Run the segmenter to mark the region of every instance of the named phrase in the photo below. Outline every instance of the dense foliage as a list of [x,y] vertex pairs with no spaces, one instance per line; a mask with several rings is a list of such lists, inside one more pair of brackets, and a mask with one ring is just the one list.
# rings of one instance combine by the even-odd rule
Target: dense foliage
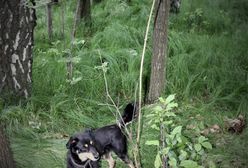
[[[37,25],[35,33],[35,46],[34,51],[32,96],[28,101],[16,106],[5,106],[0,100],[0,120],[8,124],[8,131],[12,139],[15,158],[21,167],[63,167],[65,160],[65,144],[67,136],[86,127],[97,127],[116,121],[112,114],[113,109],[106,105],[108,102],[101,70],[95,68],[101,64],[99,53],[108,64],[108,69],[106,75],[108,81],[110,94],[120,106],[135,99],[139,72],[139,67],[145,29],[151,2],[147,0],[133,0],[129,3],[123,0],[105,0],[92,6],[92,23],[90,28],[80,23],[77,32],[76,39],[72,44],[70,37],[76,5],[75,1],[63,1],[65,8],[65,39],[62,35],[61,4],[53,7],[54,35],[52,42],[48,40],[46,29],[46,22],[45,7],[37,8]],[[176,101],[180,105],[176,110],[180,119],[176,122],[185,129],[190,125],[195,126],[192,132],[188,133],[192,138],[198,136],[202,130],[214,124],[221,125],[221,133],[208,135],[213,144],[213,152],[208,154],[208,158],[220,167],[242,167],[248,164],[248,156],[245,150],[248,146],[247,140],[248,136],[247,128],[241,135],[230,135],[225,131],[224,122],[224,116],[235,117],[239,114],[246,115],[248,108],[248,49],[248,4],[246,0],[207,0],[203,1],[195,0],[183,1],[180,14],[170,14],[169,35],[169,41],[166,77],[166,89],[162,95],[176,94]],[[144,127],[142,134],[143,143],[142,148],[143,167],[152,168],[157,152],[157,147],[145,145],[145,139],[153,139],[158,137],[154,130]],[[66,65],[68,53],[72,54],[74,67],[73,80],[68,81],[66,77]],[[149,45],[146,53],[144,77],[149,77],[151,50],[151,34],[150,32]],[[117,167],[121,167],[123,163],[119,162]]]

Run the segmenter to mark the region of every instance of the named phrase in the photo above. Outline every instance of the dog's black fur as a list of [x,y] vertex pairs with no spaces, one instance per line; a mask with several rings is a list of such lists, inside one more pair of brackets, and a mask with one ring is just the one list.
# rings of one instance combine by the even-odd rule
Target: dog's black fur
[[[126,107],[123,114],[121,119],[120,119],[118,124],[109,125],[95,130],[86,130],[85,132],[76,134],[72,136],[66,145],[68,149],[67,160],[67,168],[79,168],[83,167],[88,168],[92,167],[93,168],[100,168],[100,160],[103,156],[106,159],[108,159],[110,167],[114,167],[115,163],[111,156],[110,152],[114,152],[119,158],[131,167],[134,167],[132,162],[129,158],[127,152],[127,139],[123,132],[123,127],[127,124],[132,121],[135,115],[136,107],[135,105],[130,103]],[[79,155],[87,155],[85,159],[80,159]]]

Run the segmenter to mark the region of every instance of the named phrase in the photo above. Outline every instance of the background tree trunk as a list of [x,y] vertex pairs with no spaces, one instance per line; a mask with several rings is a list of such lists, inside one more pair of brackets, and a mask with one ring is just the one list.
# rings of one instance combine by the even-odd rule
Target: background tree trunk
[[48,37],[50,41],[52,39],[53,31],[52,16],[52,3],[51,2],[47,4],[47,23]]
[[11,98],[29,97],[31,93],[32,73],[32,59],[33,37],[33,33],[36,22],[35,10],[24,6],[24,2],[20,0],[1,0],[0,3],[0,47],[1,45],[0,52],[0,94],[4,99],[6,95],[12,95]]
[[167,54],[166,52],[167,50],[167,31],[168,27],[169,11],[169,7],[170,3],[169,0],[157,0],[156,2],[155,15],[154,25],[153,40],[153,52],[151,70],[151,75],[150,80],[149,91],[147,100],[148,104],[153,102],[161,95],[164,90],[165,84],[165,62]]
[[80,18],[84,20],[85,22],[90,23],[91,21],[91,4],[90,0],[80,0],[82,1],[81,4]]
[[10,146],[8,139],[5,135],[4,132],[3,128],[0,124],[0,167],[3,168],[15,168],[15,164]]

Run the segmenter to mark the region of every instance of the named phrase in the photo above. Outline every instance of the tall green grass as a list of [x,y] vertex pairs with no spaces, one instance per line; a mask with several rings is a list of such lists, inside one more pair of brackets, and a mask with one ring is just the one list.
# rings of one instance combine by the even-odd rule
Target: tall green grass
[[[35,44],[34,51],[32,96],[27,103],[12,107],[3,107],[1,114],[1,121],[7,123],[11,137],[14,141],[13,147],[16,158],[21,167],[35,167],[32,161],[38,162],[38,167],[49,167],[45,163],[49,163],[55,167],[63,167],[65,150],[63,142],[55,140],[47,141],[44,135],[58,133],[71,134],[86,127],[97,127],[116,122],[112,112],[115,110],[104,105],[109,102],[106,96],[102,71],[95,67],[101,65],[100,54],[104,61],[108,62],[108,69],[106,74],[110,93],[116,103],[122,105],[135,99],[139,71],[140,57],[143,44],[145,27],[151,2],[147,0],[133,0],[130,4],[125,1],[108,0],[94,5],[92,9],[92,27],[86,27],[81,23],[78,28],[76,37],[78,43],[71,47],[71,40],[70,33],[72,28],[75,9],[76,5],[74,1],[65,1],[65,39],[61,35],[61,6],[53,6],[54,26],[54,36],[52,42],[47,39],[45,8],[37,8],[37,26],[35,32]],[[190,116],[200,114],[206,118],[206,125],[217,123],[223,124],[223,115],[233,117],[240,113],[244,115],[247,111],[248,98],[247,94],[248,86],[248,59],[247,54],[248,42],[246,0],[237,2],[220,0],[214,1],[209,0],[205,1],[191,0],[182,2],[181,12],[177,15],[170,14],[168,55],[166,71],[166,88],[164,94],[176,93],[179,103],[183,106],[181,110],[185,113],[186,122]],[[67,81],[66,66],[67,51],[72,53],[74,64],[73,82]],[[144,75],[149,76],[152,47],[151,38],[150,32],[148,46],[146,54]],[[243,136],[235,139],[230,142],[234,147],[228,149],[230,154],[236,154],[235,147],[239,149],[248,144],[244,142],[247,132]],[[153,162],[149,152],[156,149],[142,148],[144,167],[153,167]],[[38,140],[26,136],[26,129],[36,136]],[[156,136],[147,130],[143,132],[143,137]],[[25,158],[21,160],[22,150],[28,153]],[[19,138],[15,141],[15,131],[20,131]],[[242,157],[241,162],[245,162],[246,158]],[[30,157],[34,151],[34,160]],[[237,140],[240,144],[233,143]],[[39,129],[35,128],[39,124]]]

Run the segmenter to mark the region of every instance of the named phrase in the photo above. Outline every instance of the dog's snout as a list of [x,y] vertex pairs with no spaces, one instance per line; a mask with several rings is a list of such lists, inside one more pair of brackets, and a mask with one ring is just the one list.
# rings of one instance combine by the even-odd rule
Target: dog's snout
[[98,160],[100,158],[100,154],[98,152],[95,148],[96,147],[91,146],[89,151],[91,152],[94,158],[94,159]]
[[101,158],[99,157],[99,153],[97,151],[94,155],[95,159],[99,160],[97,159]]

